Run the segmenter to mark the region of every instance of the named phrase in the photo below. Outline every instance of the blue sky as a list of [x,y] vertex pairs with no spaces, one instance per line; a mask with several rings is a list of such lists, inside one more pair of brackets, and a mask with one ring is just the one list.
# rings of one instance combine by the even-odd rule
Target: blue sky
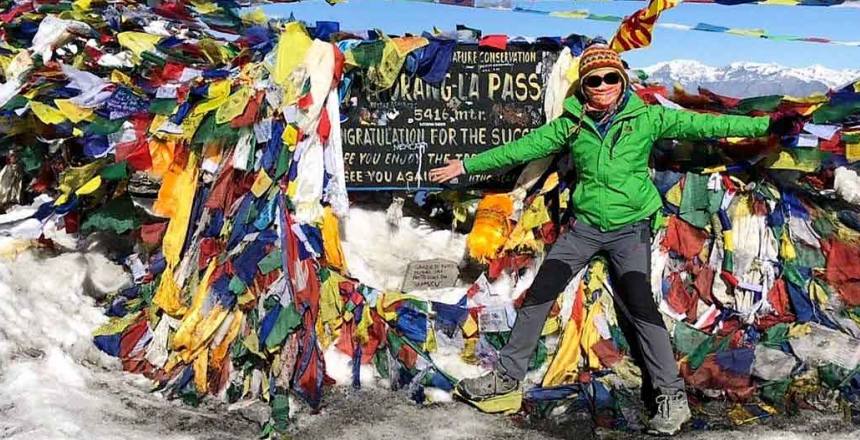
[[[486,34],[500,33],[529,36],[562,36],[572,33],[611,38],[617,27],[617,23],[576,20],[521,13],[395,0],[351,0],[333,7],[321,0],[309,0],[297,3],[267,5],[262,8],[271,16],[289,16],[292,12],[297,19],[312,23],[318,20],[338,21],[345,30],[377,28],[390,34],[417,33],[437,27],[448,30],[460,24],[480,29]],[[840,46],[798,42],[782,42],[714,33],[657,28],[651,47],[629,52],[624,56],[632,66],[639,67],[675,59],[692,59],[719,66],[736,61],[770,62],[796,67],[818,64],[833,68],[860,68],[860,47]],[[761,28],[772,34],[824,37],[834,40],[860,41],[860,8],[810,7],[797,7],[750,5],[729,6],[700,4],[683,4],[662,14],[660,21],[691,25],[701,22],[735,28]],[[638,1],[574,1],[514,0],[515,6],[554,11],[584,9],[596,14],[628,15],[646,4]]]

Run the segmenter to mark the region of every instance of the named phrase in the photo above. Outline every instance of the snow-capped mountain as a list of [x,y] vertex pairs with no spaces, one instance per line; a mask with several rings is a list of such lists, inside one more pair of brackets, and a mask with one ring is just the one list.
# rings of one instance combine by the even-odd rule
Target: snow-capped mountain
[[715,67],[691,60],[673,60],[640,69],[649,75],[649,81],[657,82],[670,87],[679,82],[688,92],[696,92],[699,86],[716,93],[739,98],[772,95],[808,96],[814,93],[823,93],[833,88],[837,88],[860,78],[860,70],[849,69],[837,70],[818,65],[802,68],[793,68],[772,64],[745,62],[738,62],[722,67]]

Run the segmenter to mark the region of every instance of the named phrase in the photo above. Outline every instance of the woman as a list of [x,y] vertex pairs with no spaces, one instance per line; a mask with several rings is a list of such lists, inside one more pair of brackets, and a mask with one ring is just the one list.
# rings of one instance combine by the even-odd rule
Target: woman
[[545,321],[554,301],[573,277],[600,251],[608,254],[613,280],[617,290],[616,303],[632,355],[643,373],[643,397],[653,416],[648,422],[649,432],[674,435],[691,415],[666,328],[652,296],[650,285],[650,219],[662,206],[661,198],[650,177],[648,163],[654,141],[665,138],[695,140],[730,137],[760,137],[768,133],[795,134],[801,125],[796,113],[785,114],[778,118],[711,115],[647,105],[628,89],[628,77],[618,54],[604,44],[593,44],[580,55],[580,88],[564,104],[565,114],[515,141],[461,161],[451,159],[446,166],[431,170],[430,177],[435,182],[444,182],[466,173],[481,173],[548,156],[566,149],[570,151],[577,177],[571,207],[574,220],[549,251],[519,310],[509,341],[500,352],[500,359],[493,372],[480,377],[462,380],[458,385],[458,392],[468,399],[479,401],[519,391]]

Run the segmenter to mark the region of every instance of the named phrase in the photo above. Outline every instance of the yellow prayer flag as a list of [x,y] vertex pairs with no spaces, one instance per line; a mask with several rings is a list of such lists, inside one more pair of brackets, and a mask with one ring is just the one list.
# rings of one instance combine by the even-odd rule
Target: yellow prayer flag
[[134,85],[130,77],[122,72],[114,69],[111,73],[111,82],[125,85],[130,86]]
[[229,99],[232,82],[228,80],[221,80],[210,85],[208,91],[208,99],[199,103],[192,112],[192,115],[202,116],[209,112],[222,106]]
[[246,13],[241,15],[241,19],[243,23],[250,24],[260,24],[264,25],[267,23],[268,19],[265,13],[262,9],[258,7],[252,11]]
[[468,338],[476,334],[478,330],[478,326],[477,323],[470,313],[466,319],[461,326],[464,336]]
[[49,105],[36,101],[30,101],[30,108],[36,117],[46,124],[59,124],[65,121],[66,117],[57,109]]
[[790,261],[796,259],[796,252],[794,247],[789,237],[787,230],[784,230],[781,236],[780,243],[780,256],[786,261]]
[[276,51],[274,66],[270,66],[272,80],[278,85],[285,87],[284,98],[285,102],[291,102],[295,97],[295,92],[294,88],[288,81],[289,76],[298,65],[303,61],[306,54],[312,43],[311,39],[303,25],[298,22],[290,22],[285,27],[280,36]]
[[814,301],[820,305],[824,305],[828,303],[828,296],[826,291],[816,282],[812,281],[809,285],[809,295],[810,299]]
[[198,1],[192,0],[190,3],[197,12],[204,15],[210,14],[216,12],[221,11],[221,7],[214,2]]
[[153,298],[153,304],[165,311],[168,315],[179,318],[183,316],[187,309],[181,302],[179,289],[173,278],[173,271],[172,267],[168,266],[161,275],[161,279],[155,295]]
[[284,130],[282,136],[282,141],[287,145],[291,147],[296,146],[298,141],[298,130],[292,124],[288,124]]
[[54,103],[62,114],[73,123],[78,123],[91,117],[93,113],[92,109],[83,108],[76,105],[68,99],[55,99]]
[[255,180],[251,190],[255,197],[261,197],[268,189],[272,184],[272,180],[265,171],[264,169],[260,169]]
[[130,50],[139,58],[144,51],[155,52],[156,50],[156,45],[160,42],[163,37],[142,32],[132,32],[130,31],[117,34],[117,42],[123,47]]
[[653,30],[661,12],[671,8],[679,4],[681,0],[650,0],[648,6],[637,11],[624,19],[611,42],[610,47],[618,52],[622,52],[633,49],[646,47],[651,44]]
[[210,365],[214,367],[220,366],[227,354],[229,349],[241,330],[244,320],[244,313],[240,310],[236,310],[229,317],[229,326],[226,335],[222,340],[212,347],[210,358]]
[[800,160],[787,151],[783,150],[779,152],[778,158],[770,167],[771,169],[794,170],[809,173],[814,172],[818,167],[821,161],[815,160]]
[[321,230],[323,237],[323,241],[326,260],[328,264],[337,269],[342,271],[346,271],[346,263],[341,246],[340,237],[339,219],[335,216],[331,207],[327,205],[324,209],[323,223]]
[[75,192],[76,195],[86,195],[90,194],[94,192],[101,186],[102,182],[101,176],[97,175],[91,179],[86,183],[77,189]]
[[730,29],[725,32],[727,33],[742,36],[756,37],[760,38],[767,33],[762,29],[746,29],[738,28],[736,29]]
[[199,356],[195,359],[193,365],[194,383],[197,392],[203,394],[207,393],[208,387],[207,372],[208,374],[208,349],[204,349]]
[[850,162],[854,162],[860,160],[860,143],[846,143],[846,159]]
[[199,323],[203,318],[203,310],[204,302],[209,293],[210,279],[216,267],[217,263],[216,259],[212,259],[203,277],[197,287],[190,308],[183,318],[172,340],[172,346],[174,349],[189,348],[193,348],[194,344],[195,329]]
[[228,122],[241,115],[244,111],[249,101],[254,94],[254,91],[249,87],[241,87],[236,92],[229,96],[225,102],[216,110],[216,123],[221,124]]

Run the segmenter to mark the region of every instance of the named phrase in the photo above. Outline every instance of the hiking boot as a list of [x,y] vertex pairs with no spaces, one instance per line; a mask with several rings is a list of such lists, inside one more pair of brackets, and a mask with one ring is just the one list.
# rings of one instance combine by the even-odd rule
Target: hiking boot
[[463,379],[456,386],[456,391],[464,398],[474,401],[480,401],[495,397],[500,396],[519,391],[520,385],[519,381],[501,372],[493,371],[478,377]]
[[691,416],[691,412],[689,408],[686,394],[683,390],[679,390],[671,394],[662,394],[656,397],[657,411],[648,423],[648,432],[651,434],[672,436],[676,434],[681,428],[683,424],[690,420]]

